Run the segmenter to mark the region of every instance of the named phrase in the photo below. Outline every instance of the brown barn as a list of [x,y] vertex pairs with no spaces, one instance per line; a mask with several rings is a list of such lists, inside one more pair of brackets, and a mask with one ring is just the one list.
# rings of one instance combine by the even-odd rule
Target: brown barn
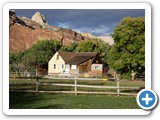
[[103,71],[103,67],[102,62],[98,54],[99,53],[93,52],[85,52],[81,53],[67,52],[57,51],[54,56],[50,59],[48,66],[48,73],[49,75],[56,74],[67,74],[67,73],[71,74],[75,74],[79,76],[89,77],[90,76],[102,76]]

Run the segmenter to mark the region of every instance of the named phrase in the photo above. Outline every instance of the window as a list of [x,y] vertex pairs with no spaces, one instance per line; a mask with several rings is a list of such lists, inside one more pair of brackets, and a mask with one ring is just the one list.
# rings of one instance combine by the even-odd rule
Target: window
[[57,60],[59,60],[59,54],[57,54]]
[[77,68],[76,65],[72,65],[71,68],[72,69],[76,69]]
[[62,69],[64,69],[64,64],[62,64]]
[[56,69],[56,64],[54,64],[53,67],[53,69]]
[[66,65],[66,69],[69,69],[69,65]]
[[99,66],[95,66],[95,69],[98,70],[101,68]]

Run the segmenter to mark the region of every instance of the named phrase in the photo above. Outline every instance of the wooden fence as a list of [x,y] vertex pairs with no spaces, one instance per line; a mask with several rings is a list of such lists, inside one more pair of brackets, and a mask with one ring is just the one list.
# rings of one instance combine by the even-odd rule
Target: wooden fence
[[[120,87],[119,80],[113,82],[116,82],[116,86],[108,86],[92,85],[86,85],[78,84],[78,82],[76,81],[83,80],[85,79],[80,79],[76,78],[78,79],[74,79],[74,84],[69,84],[57,83],[43,82],[39,82],[39,79],[36,80],[36,83],[12,83],[9,85],[33,85],[37,86],[35,88],[37,89],[33,90],[20,91],[14,90],[10,90],[10,92],[26,92],[43,93],[60,93],[73,94],[77,95],[78,94],[101,94],[118,95],[122,95],[135,96],[138,94],[136,93],[125,93],[120,91],[123,90],[139,90],[142,88],[140,87]],[[74,91],[43,91],[39,90],[39,88],[40,84],[42,86],[60,86],[64,87],[65,86],[70,87],[74,87]],[[113,89],[117,91],[115,92],[98,92],[94,91],[96,92],[91,91],[87,92],[89,91],[80,91],[76,88],[93,88],[98,89],[96,88],[103,89]],[[103,79],[98,79],[101,80]],[[57,79],[59,79],[58,77]],[[86,80],[88,80],[87,78]],[[96,80],[98,80],[97,78]]]

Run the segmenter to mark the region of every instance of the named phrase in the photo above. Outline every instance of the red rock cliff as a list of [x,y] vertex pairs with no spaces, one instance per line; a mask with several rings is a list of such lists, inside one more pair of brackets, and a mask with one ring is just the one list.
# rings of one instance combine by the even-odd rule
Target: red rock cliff
[[47,23],[44,16],[42,15],[38,12],[33,15],[32,20],[28,18],[24,17],[17,17],[15,11],[11,10],[13,11],[9,11],[9,15],[10,19],[9,24],[9,51],[12,52],[20,51],[25,49],[29,48],[38,41],[40,40],[51,39],[59,41],[64,45],[67,45],[72,42],[76,42],[84,40],[87,40],[88,38],[83,36],[80,34],[72,30],[68,29],[61,28],[56,26],[52,26]]

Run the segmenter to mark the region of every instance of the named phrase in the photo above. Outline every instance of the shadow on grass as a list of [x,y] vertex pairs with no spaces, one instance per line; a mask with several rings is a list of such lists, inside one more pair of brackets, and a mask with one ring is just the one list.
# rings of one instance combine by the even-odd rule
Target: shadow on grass
[[[46,109],[50,108],[48,109],[55,108],[53,109],[61,108],[63,107],[59,104],[54,104],[54,102],[51,104],[53,105],[49,104],[51,105],[47,104],[51,101],[53,101],[56,99],[55,94],[51,94],[50,97],[44,94],[28,93],[18,93],[10,92],[9,95],[9,108],[12,109]],[[46,102],[43,101],[46,100]]]
[[141,90],[121,90],[121,92],[128,93],[137,93]]
[[56,105],[48,105],[35,108],[36,109],[63,109],[63,106],[59,104],[54,104]]
[[32,93],[10,93],[9,96],[9,108],[12,109],[127,109],[131,108],[132,109],[139,108],[136,102],[136,98],[135,97],[121,96],[94,95],[79,95],[75,96],[74,94],[44,94],[36,93],[38,94]]
[[11,91],[12,90],[35,90],[35,88],[36,90],[35,85],[24,85],[26,86],[22,85],[24,86],[20,85],[9,85]]

